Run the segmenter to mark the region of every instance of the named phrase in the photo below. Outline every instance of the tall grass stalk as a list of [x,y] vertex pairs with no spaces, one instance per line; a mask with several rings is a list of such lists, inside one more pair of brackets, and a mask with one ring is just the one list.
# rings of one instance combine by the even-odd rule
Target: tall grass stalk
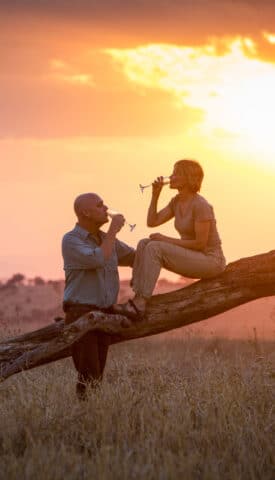
[[101,387],[90,391],[87,402],[79,403],[75,395],[75,372],[70,359],[22,373],[9,379],[0,385],[0,461],[1,478],[9,480],[71,480],[86,479],[115,480],[146,479],[150,480],[201,479],[212,480],[253,479],[270,480],[274,478],[274,359],[271,342],[261,345],[261,357],[253,342],[204,339],[191,336],[183,338],[165,336],[131,342],[111,347],[104,379]]

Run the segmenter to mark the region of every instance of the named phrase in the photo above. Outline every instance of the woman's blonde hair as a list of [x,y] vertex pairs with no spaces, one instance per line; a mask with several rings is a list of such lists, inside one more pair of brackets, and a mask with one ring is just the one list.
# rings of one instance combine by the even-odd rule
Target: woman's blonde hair
[[184,159],[176,162],[173,168],[176,168],[180,175],[186,176],[188,185],[190,189],[193,193],[200,191],[201,186],[204,176],[204,172],[200,164],[194,160]]

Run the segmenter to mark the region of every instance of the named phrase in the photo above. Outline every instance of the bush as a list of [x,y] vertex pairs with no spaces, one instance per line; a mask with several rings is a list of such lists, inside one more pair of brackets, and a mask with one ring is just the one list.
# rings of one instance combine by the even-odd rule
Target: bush
[[43,278],[38,276],[34,278],[33,281],[34,285],[36,286],[40,286],[45,285],[45,282]]
[[16,286],[20,284],[22,284],[25,279],[25,275],[24,275],[20,273],[15,273],[11,278],[7,280],[6,285],[7,286]]

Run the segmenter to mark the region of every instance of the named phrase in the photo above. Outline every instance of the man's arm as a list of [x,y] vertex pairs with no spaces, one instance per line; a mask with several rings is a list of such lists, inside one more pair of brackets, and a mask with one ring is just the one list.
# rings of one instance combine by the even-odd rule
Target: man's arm
[[116,235],[123,225],[125,221],[122,215],[116,215],[113,219],[102,243],[100,246],[94,247],[89,245],[80,238],[72,233],[69,233],[64,236],[62,243],[62,252],[64,260],[65,268],[76,269],[96,269],[102,267],[106,261],[111,257],[116,240]]
[[94,247],[90,246],[86,243],[80,238],[70,233],[65,235],[62,242],[62,252],[64,260],[65,269],[67,268],[75,270],[80,269],[95,269],[99,268],[103,266],[105,261],[102,249],[99,247]]
[[115,245],[116,240],[116,236],[123,226],[125,222],[123,215],[118,214],[113,217],[109,228],[100,247],[102,249],[103,255],[105,260],[107,260],[111,257],[113,249]]
[[125,243],[117,239],[116,242],[116,251],[118,259],[118,265],[121,266],[128,266],[132,267],[134,262],[135,254],[135,249],[129,246]]

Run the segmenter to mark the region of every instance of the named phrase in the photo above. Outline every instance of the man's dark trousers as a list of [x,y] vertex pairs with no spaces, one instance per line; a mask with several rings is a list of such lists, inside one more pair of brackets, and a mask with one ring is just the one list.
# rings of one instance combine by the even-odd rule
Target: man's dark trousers
[[[78,341],[73,344],[72,349],[72,356],[76,370],[78,371],[78,381],[76,387],[76,392],[79,398],[84,400],[86,397],[86,388],[89,384],[92,387],[97,386],[102,379],[107,357],[108,349],[111,342],[111,336],[103,332],[95,331],[91,331],[86,334]],[[65,320],[65,324],[69,324],[73,322],[83,315],[92,310],[98,310],[98,308],[92,305],[70,304],[64,304]]]

